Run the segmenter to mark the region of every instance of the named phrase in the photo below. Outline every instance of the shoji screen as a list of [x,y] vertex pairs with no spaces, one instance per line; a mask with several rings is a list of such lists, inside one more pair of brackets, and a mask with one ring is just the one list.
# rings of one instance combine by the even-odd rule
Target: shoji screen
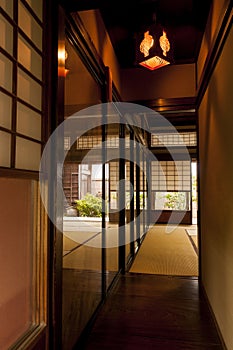
[[0,53],[0,82],[1,86],[0,95],[1,104],[0,111],[0,166],[10,168],[38,171],[39,167],[41,152],[41,145],[42,141],[41,132],[43,106],[42,102],[43,90],[43,75],[42,70],[43,64],[43,23],[42,12],[43,1],[27,0],[16,1],[10,0],[1,0],[0,35],[1,52]]

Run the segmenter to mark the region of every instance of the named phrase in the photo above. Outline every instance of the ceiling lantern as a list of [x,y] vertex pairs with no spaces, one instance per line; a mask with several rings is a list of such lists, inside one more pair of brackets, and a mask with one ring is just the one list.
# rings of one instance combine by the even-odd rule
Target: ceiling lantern
[[136,64],[145,67],[150,70],[154,70],[173,63],[173,50],[168,33],[161,25],[154,24],[147,29],[143,32],[139,33],[136,38]]

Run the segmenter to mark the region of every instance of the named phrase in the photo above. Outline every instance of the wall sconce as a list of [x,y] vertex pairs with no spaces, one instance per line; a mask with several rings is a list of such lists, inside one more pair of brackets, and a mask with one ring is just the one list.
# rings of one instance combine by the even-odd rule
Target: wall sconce
[[138,64],[149,69],[150,70],[154,70],[173,63],[173,51],[172,44],[169,39],[166,30],[160,25],[155,24],[150,26],[147,30],[137,35],[136,40],[136,64]]
[[[70,70],[65,66],[65,78],[67,76]],[[68,53],[65,49],[65,61],[66,61],[68,57]]]
[[65,67],[66,61],[68,57],[68,54],[64,47],[60,45],[60,47],[58,49],[58,75],[66,77],[70,70]]

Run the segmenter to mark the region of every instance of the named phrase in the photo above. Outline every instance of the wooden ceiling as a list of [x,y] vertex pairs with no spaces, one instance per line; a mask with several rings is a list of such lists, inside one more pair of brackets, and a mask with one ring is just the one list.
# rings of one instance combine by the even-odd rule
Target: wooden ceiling
[[134,0],[133,2],[124,0],[113,1],[105,0],[63,0],[63,7],[69,12],[88,10],[95,9],[99,9],[113,46],[121,68],[136,68],[135,59],[135,38],[136,34],[155,22],[165,26],[167,31],[172,39],[174,51],[174,64],[183,64],[196,62],[207,20],[211,8],[212,0]]

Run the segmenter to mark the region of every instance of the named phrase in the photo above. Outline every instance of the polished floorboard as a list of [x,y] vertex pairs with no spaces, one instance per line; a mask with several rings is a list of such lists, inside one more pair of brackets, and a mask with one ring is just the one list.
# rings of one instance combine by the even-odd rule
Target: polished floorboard
[[139,349],[146,350],[154,349],[163,350],[220,350],[224,349],[222,345],[205,298],[200,290],[198,279],[194,277],[178,277],[129,273],[121,276],[105,302],[98,315],[86,341],[76,348],[88,350],[106,349],[135,350]]

